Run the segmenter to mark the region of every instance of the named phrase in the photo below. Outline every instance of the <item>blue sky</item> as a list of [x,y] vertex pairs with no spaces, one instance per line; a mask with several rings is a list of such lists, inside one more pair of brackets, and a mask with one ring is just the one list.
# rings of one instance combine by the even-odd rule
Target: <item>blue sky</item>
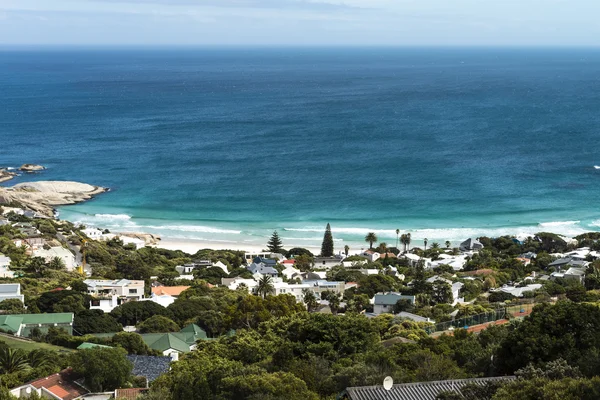
[[0,0],[0,44],[65,44],[88,45],[136,44],[151,45],[464,45],[521,45],[600,46],[599,0]]

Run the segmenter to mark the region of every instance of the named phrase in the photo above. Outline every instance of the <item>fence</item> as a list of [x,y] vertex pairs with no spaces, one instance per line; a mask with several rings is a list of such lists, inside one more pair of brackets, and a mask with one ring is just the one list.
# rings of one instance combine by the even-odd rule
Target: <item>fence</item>
[[530,314],[533,308],[536,304],[533,299],[524,299],[516,304],[512,303],[498,307],[495,310],[473,315],[442,322],[426,327],[425,329],[428,334],[445,331],[453,329],[464,328],[466,329],[472,326],[483,324],[513,317],[522,317]]

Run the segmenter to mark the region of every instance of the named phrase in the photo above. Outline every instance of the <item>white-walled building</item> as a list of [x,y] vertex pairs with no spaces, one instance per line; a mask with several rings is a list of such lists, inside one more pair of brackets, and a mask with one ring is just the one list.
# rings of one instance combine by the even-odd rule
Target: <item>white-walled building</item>
[[67,271],[72,272],[77,266],[75,255],[71,251],[63,247],[56,246],[49,249],[40,248],[33,251],[32,255],[35,257],[40,257],[44,259],[46,263],[49,263],[52,259],[57,258],[61,259],[64,263]]
[[20,283],[11,283],[7,284],[0,284],[0,302],[9,299],[17,299],[24,303],[24,295],[21,294],[21,288]]
[[0,278],[12,278],[15,276],[14,272],[10,270],[10,265],[11,259],[8,257],[1,254],[0,255]]
[[136,301],[141,300],[144,296],[144,280],[129,280],[125,279],[117,280],[97,280],[87,279],[83,281],[88,287],[88,293],[95,298],[91,302],[90,309],[100,309],[108,313],[121,304],[130,301]]

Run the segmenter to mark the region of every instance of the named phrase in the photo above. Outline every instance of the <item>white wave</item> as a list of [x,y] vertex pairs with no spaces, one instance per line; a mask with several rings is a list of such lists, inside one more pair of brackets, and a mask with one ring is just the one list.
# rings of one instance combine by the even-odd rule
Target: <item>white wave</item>
[[126,214],[96,214],[95,213],[94,218],[105,221],[106,220],[130,220],[132,217]]
[[595,220],[590,223],[590,226],[600,227],[600,219],[596,220]]
[[185,232],[204,233],[211,233],[234,234],[240,234],[243,232],[239,230],[222,229],[211,227],[206,226],[190,225],[140,225],[139,228],[147,228],[159,230],[165,230]]
[[[332,227],[331,229],[332,233],[336,233],[354,235],[365,235],[371,232],[384,236],[396,236],[395,229],[388,229],[390,230],[382,229],[360,228],[351,227],[347,228]],[[299,232],[315,232],[324,233],[325,229],[322,227],[309,227],[305,228],[283,228],[284,231]]]
[[546,222],[537,224],[541,227],[549,227],[566,226],[570,226],[580,224],[581,221],[554,221],[550,222]]
[[13,167],[7,167],[6,170],[14,170],[17,168]]
[[[281,237],[282,240],[293,241],[317,241],[319,242],[323,240],[323,237],[314,237],[310,238],[304,237]],[[337,242],[341,242],[344,240],[337,238],[333,238],[334,242],[339,241]]]
[[600,166],[596,165],[593,167],[598,170],[600,170]]

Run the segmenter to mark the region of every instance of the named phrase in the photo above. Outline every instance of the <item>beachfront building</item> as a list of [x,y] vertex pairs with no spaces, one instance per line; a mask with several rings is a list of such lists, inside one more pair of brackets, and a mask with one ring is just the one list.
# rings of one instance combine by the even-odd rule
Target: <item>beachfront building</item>
[[87,237],[93,240],[101,240],[103,235],[103,231],[97,228],[86,228],[82,230],[82,231]]
[[371,262],[374,262],[381,258],[381,254],[375,251],[371,250],[365,250],[361,255],[361,256],[366,258],[367,259]]
[[336,266],[341,265],[343,261],[343,257],[337,256],[333,256],[335,257],[315,257],[313,261],[313,265],[315,269],[328,270]]
[[115,280],[99,280],[87,279],[83,281],[88,287],[88,292],[93,298],[90,305],[90,309],[99,309],[105,312],[109,312],[124,302],[141,300],[144,295],[144,280],[129,280],[125,279]]
[[0,315],[0,329],[6,332],[9,332],[16,336],[26,337],[30,337],[33,330],[37,328],[43,334],[47,333],[50,327],[62,328],[71,336],[73,332],[73,325],[74,313],[48,313],[46,314],[22,314]]
[[77,264],[75,256],[71,251],[63,247],[59,246],[55,246],[48,249],[40,248],[34,249],[32,255],[35,257],[40,257],[44,259],[47,264],[55,258],[61,259],[64,263],[67,271],[72,272],[76,268]]
[[252,274],[268,275],[272,277],[276,277],[278,276],[278,272],[274,267],[270,266],[267,265],[261,262],[262,263],[254,263],[250,264],[247,268]]

